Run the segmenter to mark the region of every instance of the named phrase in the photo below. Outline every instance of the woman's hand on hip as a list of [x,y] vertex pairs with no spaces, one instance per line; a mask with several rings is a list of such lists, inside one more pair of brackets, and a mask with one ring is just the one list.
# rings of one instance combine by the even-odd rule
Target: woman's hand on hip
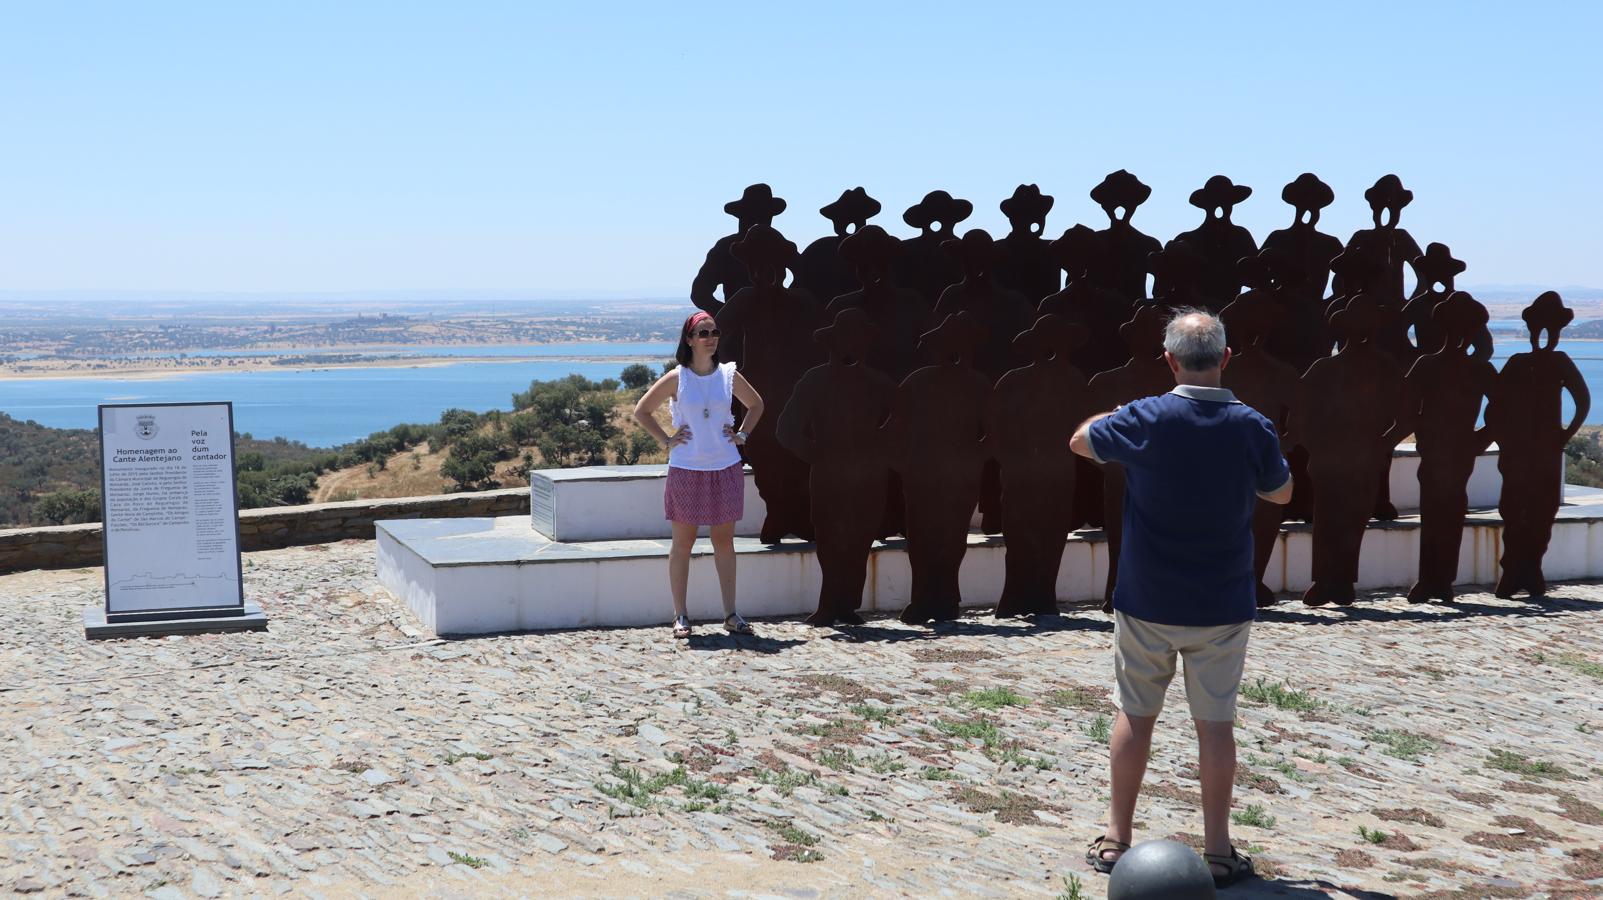
[[723,434],[726,439],[737,445],[743,445],[746,441],[746,436],[736,430],[733,424],[726,423],[723,427]]
[[692,439],[693,435],[691,427],[687,424],[682,426],[670,436],[665,446],[668,450],[680,444],[686,443]]

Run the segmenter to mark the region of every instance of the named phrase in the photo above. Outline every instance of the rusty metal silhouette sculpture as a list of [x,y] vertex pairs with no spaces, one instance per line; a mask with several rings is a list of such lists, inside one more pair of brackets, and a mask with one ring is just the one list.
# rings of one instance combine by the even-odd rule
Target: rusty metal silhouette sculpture
[[1098,284],[1123,296],[1132,304],[1146,297],[1147,256],[1162,249],[1160,241],[1136,230],[1131,223],[1135,210],[1150,197],[1151,188],[1127,171],[1122,169],[1110,174],[1090,192],[1090,198],[1103,209],[1109,220],[1109,227],[1097,233],[1102,236],[1106,254],[1097,276]]
[[[1402,310],[1403,327],[1414,330],[1416,351],[1421,355],[1437,352],[1445,345],[1446,336],[1432,318],[1434,309],[1454,292],[1455,277],[1467,268],[1463,262],[1452,257],[1450,249],[1444,244],[1434,242],[1428,245],[1424,254],[1409,262],[1416,275],[1416,289]],[[1471,339],[1472,357],[1482,360],[1490,360],[1494,351],[1492,335],[1484,322],[1480,329]]]
[[1493,392],[1497,373],[1492,364],[1467,352],[1471,341],[1483,332],[1488,322],[1488,312],[1466,292],[1454,292],[1433,307],[1431,318],[1443,341],[1441,348],[1418,358],[1406,376],[1408,415],[1413,420],[1416,444],[1420,457],[1418,473],[1421,525],[1418,579],[1407,594],[1410,602],[1451,601],[1459,563],[1459,552],[1468,505],[1467,485],[1478,456],[1486,450],[1490,440],[1488,429],[1478,429],[1482,399]]
[[[1232,391],[1238,400],[1257,411],[1274,424],[1284,446],[1286,429],[1296,396],[1299,373],[1293,366],[1273,356],[1263,348],[1263,341],[1286,315],[1286,310],[1267,289],[1253,289],[1243,294],[1220,313],[1232,346],[1232,353],[1222,374],[1222,386]],[[1257,584],[1257,606],[1272,606],[1276,597],[1263,580],[1287,507],[1259,499],[1255,505],[1253,522],[1254,556]]]
[[[1263,242],[1263,250],[1272,249],[1286,258],[1288,269],[1300,272],[1300,279],[1286,285],[1293,295],[1319,307],[1322,314],[1327,285],[1331,275],[1331,263],[1344,250],[1340,238],[1316,230],[1321,210],[1334,202],[1334,194],[1331,188],[1312,173],[1304,173],[1283,187],[1281,199],[1294,208],[1294,218],[1290,227],[1272,232]],[[1288,322],[1297,320],[1297,314],[1293,311],[1288,313]],[[1297,361],[1283,354],[1284,361],[1297,365]]]
[[[1262,301],[1278,310],[1273,314],[1264,313],[1268,331],[1251,343],[1255,353],[1264,353],[1283,364],[1293,394],[1296,380],[1314,361],[1329,355],[1333,341],[1325,319],[1323,298],[1310,298],[1306,293],[1307,283],[1297,261],[1278,248],[1265,246],[1257,256],[1244,258],[1238,265],[1241,280],[1250,289],[1235,301],[1249,300],[1256,304]],[[1307,471],[1307,451],[1298,445],[1284,448],[1295,486],[1291,500],[1283,506],[1259,504],[1257,511],[1258,518],[1273,517],[1278,521],[1310,518],[1312,487]],[[1241,326],[1250,329],[1259,328],[1259,316],[1250,316]],[[1283,437],[1285,422],[1259,409],[1275,422]],[[1240,336],[1227,318],[1227,329],[1233,341]],[[1269,599],[1265,594],[1260,571],[1260,602]],[[1261,531],[1255,531],[1260,541],[1264,540]],[[1255,528],[1265,527],[1260,520]],[[1243,316],[1244,307],[1235,314]]]
[[[994,267],[1004,251],[984,230],[974,229],[965,233],[961,239],[949,240],[941,248],[958,263],[963,277],[943,292],[934,311],[939,318],[961,311],[969,313],[982,337],[975,353],[974,368],[994,381],[1010,370],[1026,362],[1015,345],[1014,338],[1029,325],[1034,317],[1033,307],[1023,295],[998,285],[994,277]],[[1001,482],[997,463],[993,461],[986,465],[980,503],[982,529],[989,534],[1002,531],[1001,508]]]
[[942,250],[942,244],[955,236],[954,227],[972,215],[973,205],[969,201],[954,198],[944,190],[928,192],[919,203],[908,208],[903,215],[903,221],[920,232],[917,236],[904,242],[902,255],[895,272],[895,283],[920,293],[933,307],[947,286],[959,280],[961,272],[955,261]]
[[[1544,292],[1521,314],[1529,331],[1531,350],[1510,356],[1499,373],[1486,412],[1486,423],[1499,447],[1498,467],[1502,477],[1499,510],[1503,523],[1501,573],[1494,593],[1506,599],[1521,591],[1535,598],[1547,592],[1542,563],[1562,497],[1562,449],[1578,431],[1590,410],[1590,394],[1583,377],[1567,354],[1556,349],[1560,333],[1575,317],[1556,292]],[[1562,398],[1567,390],[1574,401],[1574,413],[1567,426],[1562,423]]]
[[[714,318],[723,335],[720,345],[754,389],[770,403],[788,397],[804,372],[816,364],[822,355],[817,345],[796,342],[795,335],[812,333],[822,319],[822,310],[810,294],[783,285],[785,267],[796,255],[795,245],[770,226],[758,224],[730,248],[734,256],[747,266],[751,284],[733,295]],[[810,540],[813,532],[806,463],[776,441],[771,423],[779,417],[772,414],[761,419],[741,450],[751,465],[756,485],[767,509],[760,536],[763,542],[776,545],[787,534]]]
[[1349,605],[1354,601],[1361,541],[1393,448],[1411,426],[1404,404],[1404,375],[1392,358],[1375,347],[1374,337],[1395,313],[1364,293],[1350,298],[1329,323],[1342,347],[1335,355],[1315,362],[1301,378],[1290,421],[1290,439],[1309,450],[1309,470],[1313,483],[1313,526],[1312,583],[1303,596],[1307,605]]
[[[1333,262],[1334,283],[1353,293],[1340,293],[1333,297],[1326,308],[1327,322],[1333,322],[1335,317],[1354,297],[1364,296],[1380,308],[1375,332],[1365,338],[1368,344],[1392,361],[1392,366],[1401,374],[1406,372],[1416,354],[1406,335],[1399,304],[1385,301],[1385,286],[1389,277],[1386,244],[1375,232],[1362,231],[1354,235],[1352,241]],[[1389,472],[1392,462],[1392,447],[1388,446],[1379,461],[1380,475],[1371,515],[1381,521],[1395,520],[1399,514],[1390,499]],[[1331,325],[1330,331],[1340,347],[1343,335]]]
[[928,365],[911,372],[897,388],[891,422],[900,445],[892,467],[901,477],[905,492],[906,536],[912,578],[910,601],[899,618],[913,625],[957,619],[960,606],[959,570],[967,548],[970,521],[980,495],[982,466],[989,454],[985,441],[984,420],[991,393],[991,380],[971,368],[980,335],[968,312],[957,312],[920,338],[920,351]]
[[859,281],[851,266],[841,257],[840,248],[844,240],[861,230],[881,209],[880,203],[859,186],[842,192],[837,200],[820,208],[819,213],[832,222],[833,234],[813,241],[802,253],[793,286],[809,292],[819,302],[826,305],[836,297],[858,289]]
[[[1175,240],[1188,243],[1202,261],[1202,267],[1196,278],[1196,291],[1203,307],[1215,313],[1236,298],[1241,286],[1237,266],[1239,260],[1257,254],[1258,246],[1249,230],[1230,221],[1233,208],[1246,200],[1253,193],[1250,187],[1234,184],[1227,176],[1215,175],[1208,179],[1203,187],[1193,192],[1188,199],[1191,205],[1205,211],[1205,218],[1199,227],[1178,235]],[[1154,297],[1161,292],[1155,286]]]
[[1400,226],[1401,211],[1413,201],[1413,193],[1405,189],[1396,174],[1388,174],[1377,180],[1363,195],[1372,211],[1373,228],[1360,230],[1347,242],[1349,248],[1355,240],[1373,239],[1379,246],[1376,252],[1384,259],[1384,273],[1371,281],[1357,286],[1336,284],[1336,292],[1350,295],[1361,292],[1369,295],[1384,307],[1400,307],[1405,299],[1404,284],[1404,265],[1421,255],[1421,250],[1414,238]]
[[[714,316],[741,289],[751,284],[748,268],[731,254],[732,245],[743,239],[753,225],[771,226],[773,218],[786,210],[785,200],[773,196],[771,188],[767,184],[760,183],[747,186],[740,199],[725,204],[724,211],[738,219],[737,231],[719,239],[709,251],[691,286],[691,301],[699,308]],[[716,291],[722,285],[723,299],[716,297]],[[793,260],[787,260],[784,266],[789,267]]]
[[1152,302],[1172,308],[1208,308],[1209,299],[1201,293],[1202,279],[1209,263],[1186,241],[1176,239],[1167,243],[1163,250],[1148,255],[1147,268],[1154,277]]
[[1003,286],[1023,294],[1033,305],[1058,291],[1060,285],[1059,268],[1053,260],[1045,236],[1045,220],[1054,203],[1053,196],[1043,194],[1036,184],[1020,184],[1010,197],[1000,203],[1000,210],[1010,223],[1010,232],[1002,239],[1006,254],[996,269],[996,279]]
[[[1132,316],[1132,303],[1118,293],[1101,287],[1096,281],[1096,270],[1107,256],[1102,236],[1083,225],[1075,225],[1051,244],[1052,258],[1065,274],[1064,290],[1041,300],[1038,313],[1059,315],[1084,329],[1088,337],[1083,344],[1071,351],[1070,360],[1087,380],[1102,372],[1120,367],[1130,360],[1130,354],[1119,334],[1120,328]],[[1104,524],[1102,469],[1087,459],[1075,455],[1075,488],[1070,528]]]
[[779,417],[776,433],[781,444],[811,466],[809,478],[816,552],[821,575],[818,609],[804,621],[815,626],[864,623],[859,613],[871,548],[878,532],[896,438],[887,427],[897,385],[865,362],[876,331],[865,310],[854,308],[839,311],[832,324],[813,332],[816,340],[828,347],[829,362],[808,370],[799,381]]
[[1028,365],[1006,372],[994,387],[986,423],[987,440],[1001,468],[1004,534],[1006,545],[1004,586],[995,614],[999,617],[1057,614],[1056,583],[1070,526],[1076,468],[1067,442],[1080,422],[1093,411],[1086,379],[1070,361],[1071,352],[1086,340],[1085,328],[1048,313],[1014,339],[1020,350],[1034,358]]
[[[1135,304],[1131,318],[1119,331],[1133,357],[1124,366],[1100,373],[1091,379],[1089,387],[1096,410],[1110,410],[1142,398],[1166,393],[1174,387],[1173,375],[1163,357],[1164,332],[1173,310],[1148,302]],[[1103,514],[1109,561],[1104,597],[1104,611],[1110,611],[1122,538],[1125,473],[1121,464],[1110,462],[1101,464],[1103,478]]]

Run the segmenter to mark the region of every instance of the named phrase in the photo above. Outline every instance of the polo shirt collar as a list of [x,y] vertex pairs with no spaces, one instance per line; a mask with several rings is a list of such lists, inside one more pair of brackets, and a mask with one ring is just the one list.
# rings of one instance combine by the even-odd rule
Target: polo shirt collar
[[1191,385],[1176,385],[1171,393],[1190,399],[1216,402],[1229,403],[1239,402],[1230,389]]

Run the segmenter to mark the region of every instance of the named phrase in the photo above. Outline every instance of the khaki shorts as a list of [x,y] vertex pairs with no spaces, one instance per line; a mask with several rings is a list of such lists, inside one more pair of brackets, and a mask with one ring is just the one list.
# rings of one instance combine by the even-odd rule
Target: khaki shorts
[[1130,716],[1155,716],[1161,711],[1167,689],[1175,672],[1177,652],[1183,658],[1186,695],[1193,719],[1208,721],[1234,721],[1237,693],[1242,674],[1251,621],[1221,626],[1179,626],[1154,623],[1116,612],[1114,628],[1116,689],[1113,704]]

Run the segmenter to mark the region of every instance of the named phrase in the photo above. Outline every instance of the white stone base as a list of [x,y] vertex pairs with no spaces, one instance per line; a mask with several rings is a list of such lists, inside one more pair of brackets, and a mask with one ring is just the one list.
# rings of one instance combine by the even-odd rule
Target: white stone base
[[[473,634],[544,629],[665,624],[672,617],[666,581],[667,541],[651,539],[558,544],[533,531],[522,516],[491,519],[401,520],[377,523],[379,580],[437,634]],[[753,539],[737,538],[740,610],[748,616],[801,616],[815,610],[820,576],[810,544],[792,541],[772,548]],[[1603,491],[1568,488],[1568,504],[1556,524],[1543,569],[1550,580],[1603,577]],[[1418,519],[1406,518],[1396,523],[1373,523],[1363,542],[1358,587],[1406,589],[1417,576]],[[1100,600],[1107,571],[1106,545],[1099,530],[1070,535],[1056,587],[1061,602]],[[965,607],[995,606],[1003,582],[1005,547],[1000,538],[972,534],[960,574]],[[907,604],[910,574],[904,541],[876,544],[863,597],[866,611],[896,611]],[[1494,513],[1472,513],[1464,531],[1457,584],[1488,584],[1497,580],[1501,524]],[[1283,530],[1265,578],[1273,590],[1300,592],[1310,584],[1311,530],[1301,524]],[[721,603],[709,544],[701,540],[691,562],[689,607],[697,620],[721,619]]]
[[[672,529],[663,515],[663,494],[667,465],[636,465],[537,470],[530,473],[531,522],[536,530],[551,540],[566,542],[669,537]],[[1389,477],[1393,505],[1403,511],[1417,510],[1419,501],[1418,468],[1420,459],[1412,443],[1401,444],[1395,451]],[[1495,508],[1501,484],[1495,445],[1477,460],[1467,487],[1470,508]],[[766,511],[749,467],[745,473],[745,515],[737,523],[736,534],[755,537],[760,531]]]

